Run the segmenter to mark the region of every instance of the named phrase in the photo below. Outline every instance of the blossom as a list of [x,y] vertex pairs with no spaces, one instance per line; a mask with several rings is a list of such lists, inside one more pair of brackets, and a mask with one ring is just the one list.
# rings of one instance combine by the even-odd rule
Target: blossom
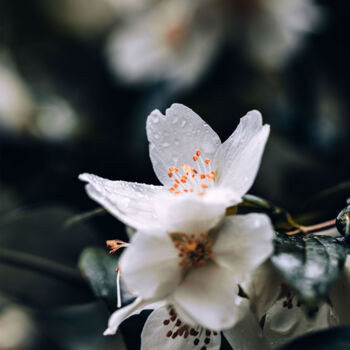
[[259,67],[277,70],[283,67],[293,55],[303,44],[305,35],[315,30],[320,23],[322,18],[320,9],[316,6],[313,0],[235,0],[231,1],[213,0],[167,0],[157,3],[146,12],[142,12],[138,15],[126,18],[123,24],[115,29],[108,38],[106,47],[107,59],[112,71],[116,73],[117,77],[128,83],[149,83],[170,82],[176,87],[186,88],[197,82],[210,65],[224,43],[238,47],[237,51],[246,56]]
[[[132,238],[129,246],[123,253],[119,261],[119,269],[127,289],[137,296],[136,302],[118,310],[110,318],[108,328],[104,334],[114,334],[123,320],[143,308],[154,308],[149,306],[155,303],[164,307],[153,313],[149,321],[152,325],[157,320],[164,330],[159,341],[168,342],[167,338],[183,337],[182,342],[195,344],[204,341],[220,344],[220,336],[214,333],[232,327],[241,317],[240,305],[242,301],[238,296],[238,284],[246,279],[250,273],[270,255],[273,249],[272,245],[273,229],[269,218],[263,214],[252,213],[245,215],[228,216],[213,226],[213,222],[209,222],[194,233],[195,224],[189,221],[185,224],[181,222],[170,230],[165,226],[161,229],[140,229]],[[149,342],[156,341],[146,333],[149,326],[145,324],[144,337]],[[204,211],[211,204],[200,202]],[[146,349],[155,348],[154,345],[144,344]],[[182,207],[182,203],[174,200],[175,206]],[[160,323],[159,317],[164,317]],[[211,337],[204,335],[210,333]]]
[[249,279],[242,284],[244,290],[250,299],[241,308],[241,318],[232,328],[224,332],[225,337],[235,350],[270,350],[275,349],[297,337],[310,332],[322,329],[339,324],[339,318],[333,305],[333,298],[330,304],[325,302],[321,302],[313,318],[309,318],[298,301],[297,296],[283,281],[281,277],[273,266],[270,261],[266,261],[265,263],[257,267],[250,275]]
[[[173,104],[164,115],[158,110],[152,111],[147,120],[147,132],[150,155],[154,170],[163,186],[157,186],[121,181],[112,181],[90,174],[81,174],[78,178],[88,182],[86,189],[89,196],[103,206],[112,214],[127,225],[141,230],[147,227],[160,228],[165,225],[170,230],[176,228],[183,232],[180,225],[191,223],[193,230],[201,231],[201,225],[215,225],[225,213],[225,209],[240,202],[243,195],[249,190],[256,176],[269,133],[269,126],[262,124],[261,114],[257,111],[252,111],[242,118],[237,128],[222,145],[217,134],[192,110],[180,104]],[[211,204],[203,207],[202,202]],[[181,206],[175,203],[182,202]]]
[[187,87],[194,83],[204,72],[212,60],[222,42],[223,25],[220,16],[214,17],[209,15],[211,10],[211,0],[195,0],[191,1],[181,0],[166,0],[158,3],[147,12],[126,19],[123,25],[115,29],[108,38],[106,48],[106,55],[109,65],[117,77],[128,83],[138,83],[142,82],[153,83],[169,81],[176,87]]

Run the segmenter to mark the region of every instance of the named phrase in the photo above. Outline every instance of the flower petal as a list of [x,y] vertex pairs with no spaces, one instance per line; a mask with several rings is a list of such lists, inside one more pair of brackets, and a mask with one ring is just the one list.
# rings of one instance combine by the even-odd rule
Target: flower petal
[[334,321],[331,308],[328,304],[324,303],[320,306],[318,311],[314,319],[308,318],[302,308],[294,306],[294,307],[290,309],[282,307],[283,300],[278,300],[267,313],[263,332],[263,336],[271,347],[275,348],[297,337],[310,332],[323,329],[334,325]]
[[259,167],[266,142],[269,135],[270,128],[269,125],[262,125],[262,117],[259,111],[253,110],[241,119],[239,125],[230,137],[223,143],[218,152],[215,162],[219,169],[219,177],[218,184],[222,186],[230,188],[240,196],[242,196],[249,190],[253,183]]
[[254,314],[250,311],[249,304],[248,300],[242,300],[240,307],[243,314],[242,318],[238,321],[236,325],[230,329],[223,332],[225,337],[230,344],[233,350],[238,350],[263,350],[268,349],[267,344],[262,336],[262,331],[256,318]]
[[181,309],[188,313],[194,321],[204,327],[214,330],[220,330],[232,327],[235,322],[239,319],[240,315],[237,303],[239,298],[237,297],[238,291],[237,285],[233,279],[229,270],[212,264],[196,269],[189,273],[173,294],[174,304],[175,309],[179,311],[181,318]]
[[272,238],[273,240],[273,228],[269,218],[264,214],[251,213],[246,215],[238,215],[225,218],[221,227],[218,228],[219,232],[213,248],[213,258],[218,264],[231,270],[235,277],[239,281],[245,280],[249,273],[266,259],[272,253],[273,249]]
[[350,313],[349,315],[350,303],[349,297],[350,293],[350,257],[348,254],[343,270],[337,280],[334,286],[331,290],[329,296],[334,309],[335,314],[339,320],[340,325],[350,325]]
[[83,173],[79,177],[80,180],[88,182],[86,189],[89,196],[100,204],[105,208],[113,215],[117,217],[122,222],[135,228],[142,228],[146,226],[150,226],[152,227],[157,225],[157,219],[155,215],[153,204],[153,200],[156,195],[163,191],[163,187],[122,181],[113,181],[99,177],[95,175]]
[[174,246],[169,236],[162,232],[157,235],[155,231],[138,231],[132,238],[130,246],[123,252],[120,261],[120,268],[123,280],[127,288],[138,296],[142,296],[144,299],[155,298],[163,298],[170,294],[180,281],[181,275],[181,270],[179,264],[178,252]]
[[205,200],[206,196],[200,197],[192,194],[188,194],[181,196],[175,196],[170,193],[164,193],[157,197],[155,203],[155,210],[161,226],[167,228],[167,232],[184,232],[188,234],[206,232],[218,224],[225,214],[226,204],[224,201],[217,201],[216,198],[211,198],[214,200]]
[[150,155],[154,170],[160,181],[165,185],[170,185],[172,182],[168,175],[168,170],[169,166],[174,166],[180,168],[182,164],[192,164],[192,158],[198,148],[202,153],[203,157],[212,159],[217,149],[221,143],[217,134],[194,112],[189,108],[180,104],[173,104],[166,112],[165,116],[158,110],[154,110],[149,116],[147,120],[147,134],[150,145]]
[[242,283],[241,285],[243,289],[248,295],[251,309],[259,320],[265,315],[267,311],[278,299],[281,294],[281,286],[283,281],[280,275],[272,264],[269,259],[262,264],[257,267],[250,275],[248,280]]
[[[172,336],[166,337],[167,333],[170,331],[174,334],[178,328],[172,321],[167,326],[162,323],[170,317],[167,309],[163,307],[152,312],[145,324],[141,336],[141,350],[198,350],[205,345],[207,350],[219,350],[221,343],[221,334],[213,335],[209,338],[208,338],[204,330],[197,336],[189,335],[185,338],[183,333],[182,336],[178,335],[174,338]],[[209,344],[204,343],[206,338],[211,339],[210,340]],[[198,338],[199,342],[195,346],[194,340]]]
[[116,333],[121,323],[130,316],[138,314],[142,311],[148,309],[152,309],[161,307],[165,304],[160,301],[158,302],[154,300],[144,300],[141,298],[137,298],[134,302],[114,312],[110,317],[108,323],[108,328],[105,330],[104,335],[112,335]]

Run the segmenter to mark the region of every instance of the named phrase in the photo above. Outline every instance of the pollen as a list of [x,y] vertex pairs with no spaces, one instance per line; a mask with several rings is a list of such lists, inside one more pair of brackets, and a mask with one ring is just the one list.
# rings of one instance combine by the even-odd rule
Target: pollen
[[206,192],[202,190],[206,190],[213,186],[215,182],[215,171],[213,171],[211,164],[211,159],[203,157],[201,150],[197,149],[192,157],[193,163],[191,164],[186,163],[181,165],[180,170],[175,166],[168,166],[168,177],[172,179],[173,182],[169,188],[169,191],[174,194],[196,193],[199,196],[203,196]]
[[198,236],[194,235],[190,235],[183,233],[178,233],[174,235],[174,247],[179,250],[178,256],[180,259],[178,264],[186,270],[203,266],[212,258],[212,250],[213,240],[206,233],[202,233]]
[[126,247],[130,244],[121,240],[108,240],[107,239],[106,244],[109,250],[111,251],[108,253],[113,254],[121,248]]

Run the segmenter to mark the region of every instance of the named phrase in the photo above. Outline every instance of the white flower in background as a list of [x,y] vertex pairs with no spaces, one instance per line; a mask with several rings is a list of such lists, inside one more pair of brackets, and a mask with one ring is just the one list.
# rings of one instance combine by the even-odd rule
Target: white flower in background
[[321,21],[321,11],[312,0],[222,0],[164,0],[155,5],[146,12],[126,19],[124,24],[116,28],[107,41],[107,57],[110,65],[119,78],[129,83],[144,83],[169,81],[177,87],[187,87],[196,82],[209,66],[223,42],[237,46],[239,51],[247,54],[255,64],[272,69],[278,69],[284,66],[301,45],[306,34],[313,31]]
[[320,8],[315,4],[313,0],[269,0],[267,1],[259,1],[261,7],[252,18],[246,28],[246,49],[252,60],[261,65],[271,69],[277,69],[283,67],[292,58],[294,53],[302,46],[306,34],[314,31],[322,21],[322,14]]
[[[9,131],[19,133],[23,132],[28,126],[28,121],[34,109],[34,102],[25,83],[17,72],[10,59],[0,61],[0,127],[6,131]],[[4,61],[10,61],[7,65]]]
[[[250,189],[258,170],[263,152],[269,133],[269,126],[262,124],[261,114],[257,111],[252,111],[242,118],[237,128],[229,138],[222,144],[217,134],[196,114],[191,109],[179,104],[173,104],[166,112],[165,116],[157,110],[153,111],[147,119],[147,134],[150,144],[149,151],[154,170],[163,186],[157,186],[121,181],[112,181],[90,174],[81,174],[78,178],[88,182],[86,189],[89,196],[103,206],[111,213],[124,223],[137,229],[143,229],[148,226],[158,228],[166,226],[169,230],[174,226],[180,231],[184,231],[176,225],[196,222],[194,226],[198,229],[201,225],[216,224],[225,213],[226,208],[240,202],[243,195]],[[203,209],[202,202],[210,204]],[[182,207],[175,202],[182,202]]]
[[290,341],[305,334],[338,325],[337,320],[333,313],[331,306],[326,303],[322,303],[313,319],[308,318],[302,308],[295,305],[290,309],[283,307],[283,300],[279,300],[267,311],[265,322],[262,329],[259,325],[254,315],[248,310],[237,324],[229,330],[223,332],[226,338],[234,350],[273,350]]
[[[164,330],[159,336],[159,344],[163,341],[170,342],[178,336],[183,342],[198,345],[203,336],[201,347],[209,342],[220,344],[220,336],[213,333],[233,326],[242,317],[239,305],[242,301],[238,296],[238,284],[247,279],[250,273],[272,253],[273,228],[268,217],[263,214],[251,214],[226,217],[219,222],[205,221],[198,226],[198,213],[194,210],[193,221],[189,221],[190,206],[183,206],[184,201],[179,202],[173,197],[174,205],[170,207],[181,217],[187,214],[187,220],[172,226],[170,230],[166,225],[160,229],[140,229],[132,238],[129,246],[123,253],[119,261],[119,269],[127,289],[138,297],[134,303],[116,311],[111,317],[105,334],[114,334],[123,320],[138,310],[156,302],[168,306],[168,314],[165,308],[158,310],[149,320],[152,324],[157,321]],[[156,339],[150,335],[146,324],[143,334],[143,349],[155,349]],[[201,202],[203,217],[212,210],[216,211],[216,203]],[[164,349],[164,345],[157,348]]]
[[221,42],[223,30],[223,24],[220,16],[211,16],[211,0],[167,0],[161,2],[145,13],[128,18],[122,26],[116,28],[107,41],[107,57],[109,65],[119,78],[129,83],[144,83],[170,81],[176,86],[186,87],[194,83],[208,67]]
[[[272,350],[300,336],[310,332],[338,325],[339,321],[334,309],[327,303],[321,303],[315,317],[311,319],[307,317],[295,294],[283,281],[279,274],[270,262],[266,261],[251,273],[249,279],[242,285],[249,298],[249,303],[247,302],[245,306],[245,311],[237,324],[229,330],[224,331],[225,337],[235,350]],[[261,321],[265,315],[263,323]]]

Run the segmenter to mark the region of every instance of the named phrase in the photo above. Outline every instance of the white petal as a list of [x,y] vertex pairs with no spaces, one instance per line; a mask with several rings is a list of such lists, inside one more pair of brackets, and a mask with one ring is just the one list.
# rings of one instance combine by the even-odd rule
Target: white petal
[[350,325],[350,312],[349,314],[350,306],[350,297],[349,299],[350,291],[350,257],[348,254],[344,268],[337,280],[334,286],[331,290],[329,297],[334,308],[334,312],[339,320],[340,325]]
[[267,311],[278,299],[281,293],[281,285],[283,281],[280,275],[269,260],[260,265],[250,274],[249,279],[241,284],[242,288],[248,294],[251,309],[259,320],[265,315]]
[[188,274],[181,284],[176,290],[173,295],[175,309],[179,311],[181,317],[181,309],[185,310],[191,317],[197,323],[209,329],[216,330],[220,330],[232,327],[235,322],[240,318],[237,302],[237,285],[233,279],[229,270],[212,264],[199,268],[195,269]]
[[[204,12],[205,21],[203,21],[203,0],[168,0],[159,2],[148,11],[144,12],[139,16],[131,16],[113,31],[107,42],[107,57],[111,67],[122,80],[131,83],[144,83],[167,82],[173,89],[185,88],[194,83],[207,68],[222,42],[224,25],[220,15],[208,17]],[[201,11],[200,16],[197,11]]]
[[168,176],[168,170],[169,166],[175,166],[180,169],[182,164],[192,164],[192,158],[198,148],[202,152],[202,156],[212,159],[221,142],[216,133],[194,112],[189,108],[180,104],[173,104],[166,112],[165,117],[159,110],[154,110],[149,116],[147,120],[147,134],[150,145],[150,155],[155,173],[163,184],[170,186],[172,181]]
[[268,348],[266,343],[262,336],[262,331],[258,322],[254,314],[250,310],[249,304],[248,300],[242,300],[240,307],[243,314],[242,318],[238,321],[236,325],[230,329],[223,332],[223,334],[234,350],[267,350]]
[[301,307],[292,306],[294,307],[291,309],[283,308],[282,304],[284,300],[279,300],[274,305],[267,313],[263,333],[264,337],[271,347],[277,347],[297,337],[310,332],[323,329],[334,325],[332,319],[330,306],[325,303],[321,305],[314,319],[309,319],[305,314]]
[[154,298],[163,298],[170,294],[180,281],[181,275],[181,271],[179,264],[178,250],[174,246],[169,236],[165,233],[156,235],[153,231],[138,231],[132,238],[130,246],[123,252],[120,261],[120,268],[123,280],[129,290],[145,299]]
[[225,218],[222,225],[219,229],[219,232],[213,248],[213,258],[218,264],[231,270],[237,280],[241,281],[245,279],[251,271],[269,257],[273,250],[273,246],[272,242],[273,236],[273,228],[269,218],[264,214],[251,213],[246,215],[238,215]]
[[104,335],[112,335],[116,333],[121,323],[130,316],[138,314],[142,311],[148,309],[152,309],[161,307],[165,304],[162,302],[157,302],[154,300],[144,300],[141,298],[137,298],[134,302],[114,312],[110,317],[108,323],[108,328],[105,330]]
[[219,169],[219,177],[218,184],[222,186],[230,188],[240,196],[242,196],[249,190],[253,183],[259,168],[264,149],[270,130],[269,125],[262,125],[262,118],[260,112],[253,110],[241,119],[239,125],[231,136],[223,143],[218,152],[215,163]]
[[216,197],[211,200],[204,200],[205,196],[201,197],[190,194],[185,194],[181,196],[176,196],[170,193],[168,194],[163,194],[157,197],[155,203],[155,210],[161,227],[166,227],[167,232],[183,232],[188,234],[206,232],[218,224],[219,221],[224,217],[226,206],[224,201],[216,201]]
[[151,227],[157,226],[157,219],[154,212],[153,200],[156,195],[163,191],[163,187],[122,181],[113,181],[99,177],[95,175],[83,173],[79,177],[80,180],[88,182],[86,189],[89,196],[100,204],[105,208],[113,215],[117,217],[122,222],[135,228],[141,228],[146,226]]
[[[220,333],[215,336],[211,335],[209,344],[205,344],[204,341],[206,337],[204,329],[198,336],[187,335],[187,339],[179,335],[174,338],[165,336],[170,329],[173,333],[178,329],[172,321],[166,327],[163,323],[164,320],[169,319],[169,314],[166,308],[160,308],[160,309],[153,311],[145,323],[141,336],[141,350],[198,350],[205,345],[207,350],[219,350],[221,342],[221,337]],[[196,338],[200,339],[198,345],[193,344]]]

